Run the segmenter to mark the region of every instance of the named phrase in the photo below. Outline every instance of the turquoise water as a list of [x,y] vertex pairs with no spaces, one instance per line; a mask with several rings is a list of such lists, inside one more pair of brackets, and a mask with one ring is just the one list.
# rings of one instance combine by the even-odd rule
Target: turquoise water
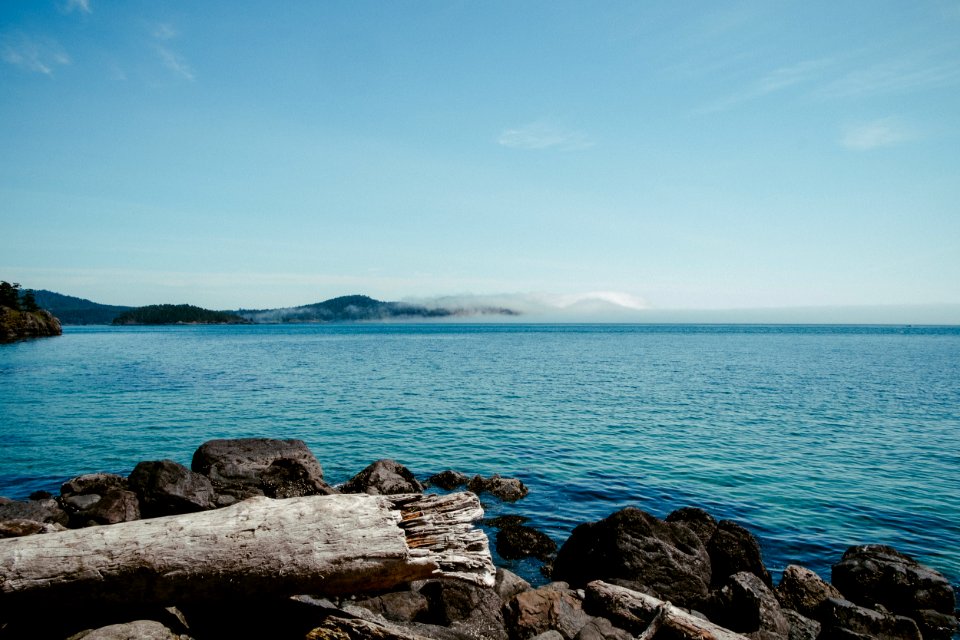
[[[21,498],[38,488],[56,491],[62,481],[81,473],[103,470],[126,473],[140,460],[171,458],[189,466],[193,450],[210,438],[261,436],[305,439],[320,461],[330,482],[342,482],[377,458],[394,457],[422,477],[444,469],[519,476],[531,489],[529,497],[511,506],[490,502],[489,514],[522,513],[561,544],[577,523],[595,520],[631,503],[662,517],[680,506],[694,505],[744,524],[760,538],[768,566],[776,573],[795,561],[826,575],[849,544],[888,543],[944,572],[956,585],[960,573],[960,328],[863,327],[377,324],[147,328],[67,327],[63,337],[0,346],[0,495]],[[513,567],[528,578],[536,578],[536,564],[523,562]]]

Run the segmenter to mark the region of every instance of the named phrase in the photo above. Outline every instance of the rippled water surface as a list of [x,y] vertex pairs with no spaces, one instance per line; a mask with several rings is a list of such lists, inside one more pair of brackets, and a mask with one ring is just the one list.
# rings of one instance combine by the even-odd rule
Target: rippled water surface
[[[112,328],[68,326],[63,337],[0,346],[0,494],[21,499],[36,489],[57,490],[61,482],[81,473],[103,470],[126,473],[140,460],[171,458],[189,466],[194,449],[210,438],[261,436],[304,439],[323,464],[328,481],[342,482],[377,458],[394,457],[422,477],[449,467],[470,473],[516,475],[531,488],[529,497],[513,505],[489,504],[489,514],[522,513],[561,544],[576,524],[601,518],[623,506],[636,505],[661,517],[681,506],[693,505],[744,524],[760,538],[768,566],[776,573],[795,561],[826,575],[847,545],[889,543],[944,572],[956,585],[960,571],[960,329],[894,327],[462,325],[458,324]],[[513,567],[529,578],[536,576],[535,564]]]

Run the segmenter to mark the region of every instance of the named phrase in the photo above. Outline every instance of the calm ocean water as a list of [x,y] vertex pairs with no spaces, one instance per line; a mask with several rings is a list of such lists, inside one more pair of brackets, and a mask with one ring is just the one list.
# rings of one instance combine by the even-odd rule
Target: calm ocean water
[[[0,494],[21,499],[38,488],[56,492],[61,482],[78,474],[103,470],[127,474],[139,460],[171,458],[189,466],[193,451],[208,438],[249,437],[303,438],[321,461],[329,482],[343,482],[376,458],[393,457],[423,477],[444,469],[519,476],[531,489],[529,497],[511,506],[490,501],[488,515],[520,513],[561,544],[576,524],[598,519],[631,504],[661,516],[690,504],[744,524],[760,538],[766,561],[775,574],[794,561],[829,577],[830,567],[850,544],[888,543],[944,572],[956,585],[960,572],[960,328],[863,327],[375,324],[351,325],[151,327],[147,328],[67,327],[63,337],[0,346]],[[537,577],[537,563],[511,565],[529,580]]]

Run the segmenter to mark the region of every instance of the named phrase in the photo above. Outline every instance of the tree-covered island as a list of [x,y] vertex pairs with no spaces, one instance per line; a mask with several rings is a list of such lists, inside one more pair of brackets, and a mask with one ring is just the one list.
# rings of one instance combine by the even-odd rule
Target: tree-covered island
[[62,331],[60,321],[49,312],[39,308],[33,290],[28,290],[21,292],[20,284],[0,280],[0,343],[8,343],[27,338],[42,337],[61,335]]
[[160,325],[183,324],[249,324],[250,321],[233,313],[221,311],[214,311],[187,304],[174,305],[170,304],[162,304],[139,307],[122,313],[112,320],[112,325]]

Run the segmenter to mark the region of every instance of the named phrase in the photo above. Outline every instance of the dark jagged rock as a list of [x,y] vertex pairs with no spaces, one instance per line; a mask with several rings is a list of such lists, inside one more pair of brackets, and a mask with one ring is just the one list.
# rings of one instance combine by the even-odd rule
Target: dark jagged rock
[[546,561],[558,550],[555,542],[542,532],[524,525],[513,525],[501,528],[496,535],[496,548],[501,557],[510,560],[532,557]]
[[135,621],[110,625],[89,631],[80,636],[84,640],[127,640],[135,638],[141,640],[178,640],[180,636],[176,634],[161,623],[153,620],[137,620]]
[[788,565],[784,571],[780,582],[775,591],[775,595],[783,608],[792,609],[806,617],[815,619],[822,603],[829,598],[843,599],[841,592],[825,581],[812,571],[798,565]]
[[712,581],[714,585],[724,584],[729,576],[744,571],[748,571],[760,577],[767,586],[772,588],[772,581],[769,573],[763,563],[760,545],[754,536],[742,526],[730,520],[719,521],[715,531],[706,547],[712,564]]
[[209,477],[218,494],[218,506],[223,506],[257,495],[280,498],[337,493],[323,479],[322,466],[302,440],[283,440],[260,438],[210,440],[200,446],[194,454],[191,466],[192,470]]
[[69,521],[69,517],[65,510],[61,508],[57,501],[53,499],[45,499],[43,500],[11,501],[0,504],[0,521],[18,519],[32,520],[37,522],[55,524],[66,526]]
[[507,527],[524,525],[530,519],[524,516],[511,514],[485,519],[481,522],[487,526],[499,529],[507,528]]
[[145,517],[153,517],[188,513],[215,508],[214,489],[209,479],[204,475],[194,472],[171,460],[140,462],[129,475],[129,485],[139,498],[141,511]]
[[711,573],[710,558],[698,537],[685,525],[665,522],[636,508],[628,507],[598,522],[579,525],[560,549],[553,566],[553,579],[568,581],[578,588],[593,580],[599,579],[636,590],[646,592],[681,606],[696,608],[707,596]]
[[608,619],[600,617],[593,617],[583,626],[574,638],[574,640],[636,640],[634,635],[622,629],[615,627]]
[[458,487],[464,486],[469,482],[470,478],[464,474],[453,470],[446,470],[430,476],[427,481],[427,486],[434,486],[446,490],[452,490]]
[[832,583],[852,602],[872,608],[879,604],[892,611],[909,615],[914,611],[929,609],[952,615],[956,606],[953,588],[943,575],[886,545],[864,545],[849,548],[844,554],[840,562],[832,567]]
[[725,584],[718,592],[711,605],[711,620],[731,630],[743,633],[763,632],[764,636],[771,635],[785,638],[789,635],[790,625],[772,591],[761,578],[750,572],[743,571],[730,576]]
[[135,492],[124,490],[110,490],[105,493],[102,498],[86,509],[71,517],[71,523],[84,518],[87,524],[100,525],[133,521],[140,518],[140,509],[139,500]]
[[683,524],[689,527],[697,536],[706,547],[716,531],[718,524],[716,519],[706,511],[702,509],[694,507],[683,507],[672,512],[665,518],[666,522]]
[[31,493],[28,497],[29,500],[42,500],[49,499],[55,497],[50,492],[43,490],[39,490]]
[[393,460],[383,459],[373,463],[360,472],[341,487],[342,493],[365,493],[379,495],[391,495],[423,492],[424,487],[407,468]]
[[781,608],[781,611],[788,622],[790,626],[788,640],[816,640],[821,631],[821,624],[815,620],[805,616],[794,610]]
[[420,587],[419,591],[429,601],[429,614],[423,621],[448,628],[469,638],[485,638],[491,640],[507,640],[507,632],[502,611],[503,603],[496,590],[454,580],[430,580]]
[[818,613],[818,617],[823,626],[819,638],[828,639],[850,637],[850,633],[881,640],[922,640],[917,624],[910,618],[882,612],[860,606],[848,600],[829,598],[822,604]]
[[523,498],[527,495],[529,490],[519,479],[502,477],[498,474],[495,474],[487,479],[477,475],[472,478],[467,485],[468,490],[478,494],[486,492],[506,502],[513,502]]
[[426,596],[416,591],[404,591],[392,592],[369,598],[356,599],[355,604],[394,622],[407,622],[422,621],[428,618],[430,603]]
[[60,491],[62,497],[68,497],[78,495],[95,494],[102,495],[111,490],[125,490],[129,489],[127,479],[120,475],[109,473],[90,473],[73,478],[63,484]]

